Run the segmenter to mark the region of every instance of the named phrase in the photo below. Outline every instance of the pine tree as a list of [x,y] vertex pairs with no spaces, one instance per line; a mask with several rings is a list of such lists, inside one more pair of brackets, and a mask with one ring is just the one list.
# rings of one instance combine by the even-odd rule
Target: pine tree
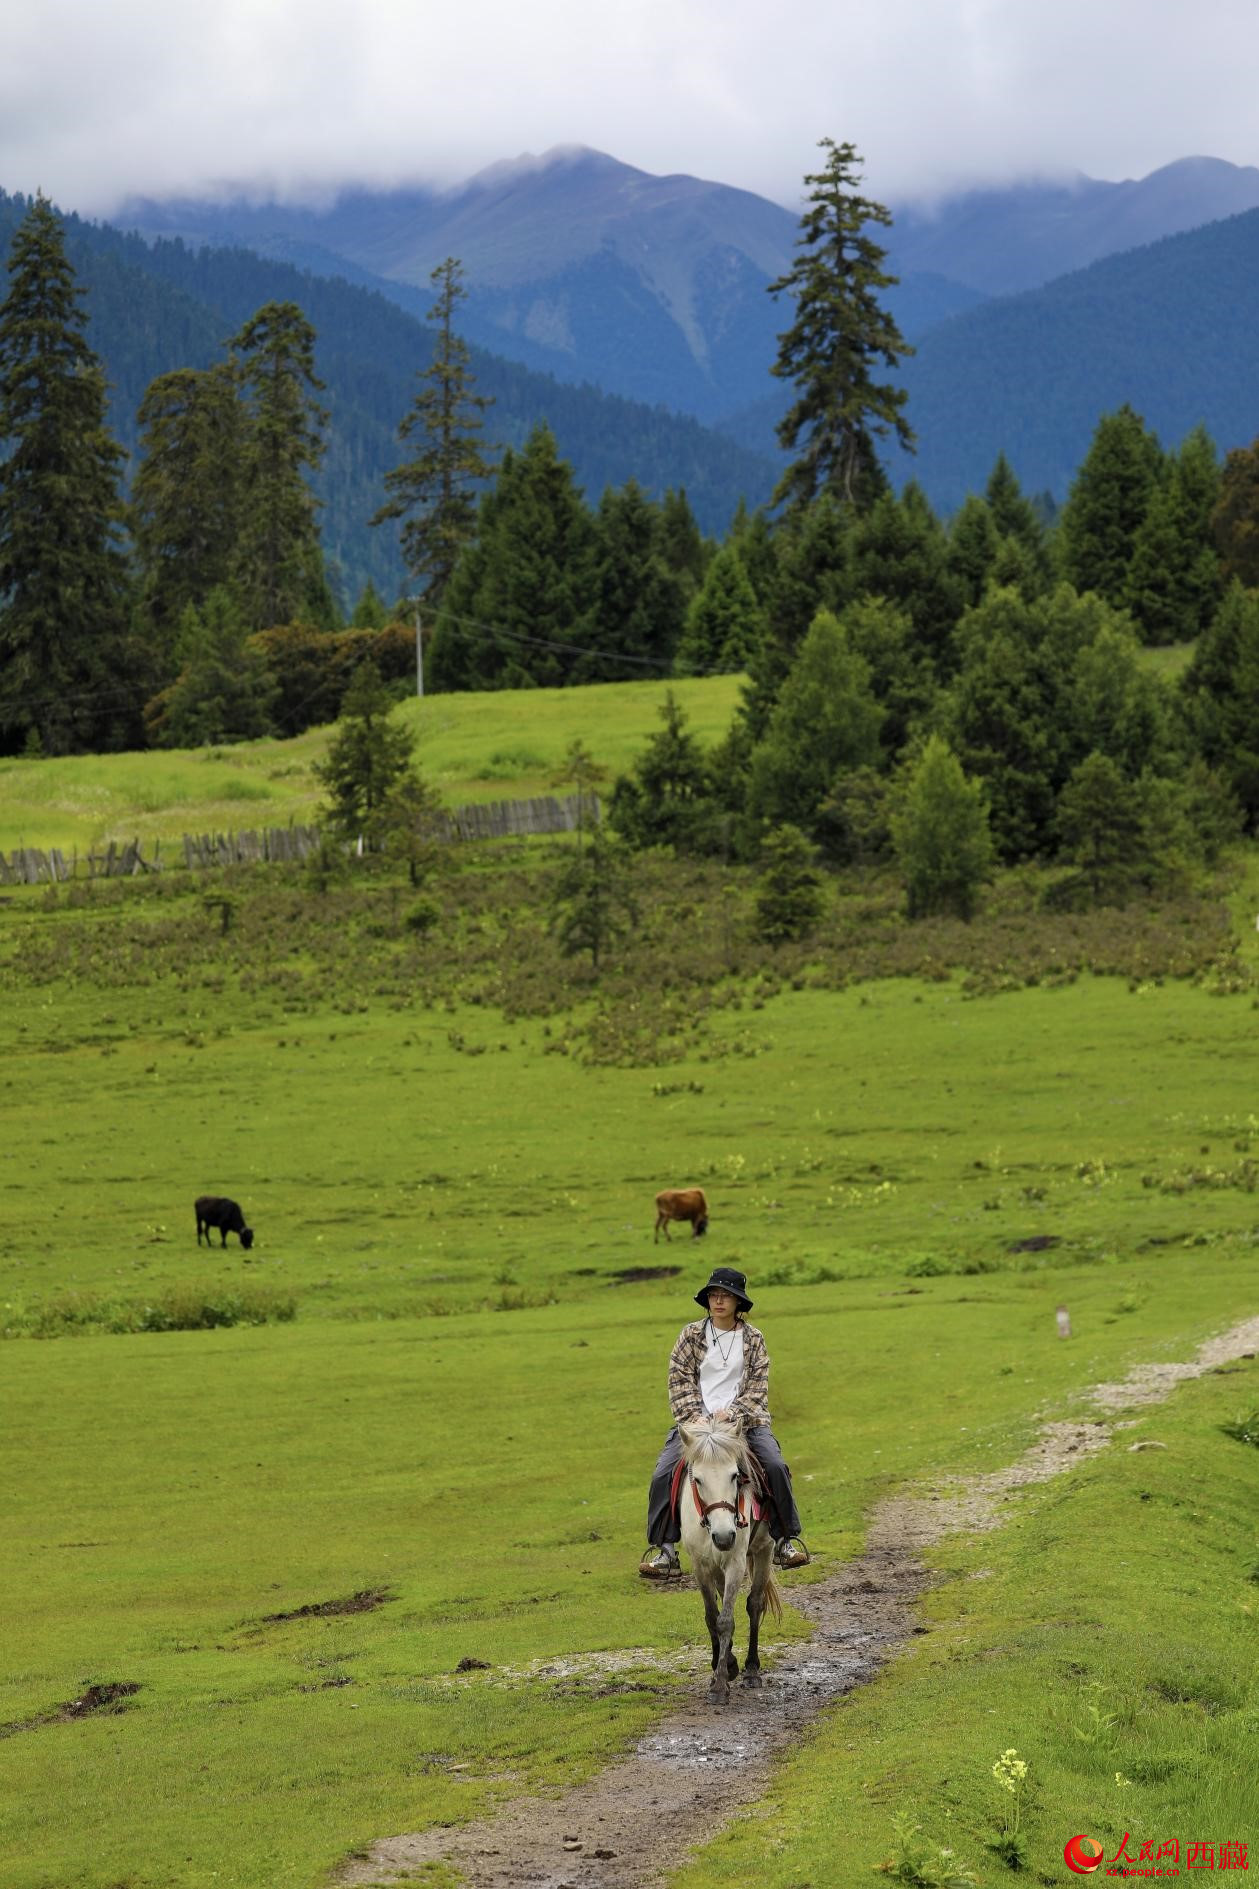
[[1127,575],[1126,602],[1146,644],[1159,645],[1195,640],[1210,621],[1221,595],[1219,559],[1211,536],[1211,522],[1219,498],[1220,476],[1213,444],[1202,426],[1189,436],[1170,462],[1166,478],[1154,491],[1135,539]]
[[1199,642],[1181,685],[1200,755],[1208,767],[1216,771],[1241,803],[1251,828],[1259,817],[1259,594],[1233,580],[1212,623]]
[[579,659],[574,666],[574,680],[601,681],[644,678],[669,672],[684,624],[683,579],[666,564],[660,552],[661,516],[632,478],[623,488],[606,488],[595,516],[594,584],[596,653]]
[[105,383],[100,367],[85,338],[85,320],[58,218],[42,195],[32,203],[11,243],[8,293],[0,309],[0,751],[15,753],[33,739],[47,755],[107,744],[119,723],[125,728],[138,708],[124,646],[129,601],[127,568],[117,539],[122,510],[117,489],[122,452],[107,432]]
[[1221,560],[1222,578],[1226,584],[1235,579],[1251,589],[1259,588],[1259,442],[1259,438],[1249,447],[1232,450],[1227,454],[1221,478],[1220,490],[1212,518],[1213,537]]
[[1055,824],[1060,843],[1060,857],[1078,866],[1095,900],[1119,888],[1124,880],[1144,866],[1141,809],[1136,788],[1109,756],[1094,751],[1074,769],[1059,798]]
[[678,675],[700,675],[743,671],[761,642],[765,625],[754,590],[735,545],[725,545],[709,566],[702,587],[687,611],[686,625],[676,653],[675,668]]
[[590,952],[592,970],[597,976],[601,961],[615,944],[636,924],[638,915],[625,859],[615,840],[600,826],[595,827],[586,850],[574,854],[561,870],[554,893],[552,926],[564,956],[575,956],[584,951]]
[[907,888],[909,917],[916,919],[938,914],[972,917],[980,888],[991,875],[994,856],[983,789],[978,781],[968,781],[957,758],[944,740],[933,734],[909,779],[904,796],[892,822],[895,851]]
[[551,429],[539,423],[521,452],[505,454],[494,486],[481,503],[476,541],[466,549],[446,594],[433,639],[433,668],[440,687],[489,688],[560,685],[572,681],[585,650],[597,643],[594,526],[568,462],[560,458]]
[[[1026,553],[1025,573],[1035,579],[1035,590],[1042,590],[1050,584],[1054,574],[1052,557],[1043,524],[1035,506],[1023,493],[1018,480],[1003,453],[999,453],[986,487],[984,497],[999,539],[1015,541]],[[1004,585],[1014,580],[1007,574],[998,574],[996,581]]]
[[756,934],[767,943],[776,944],[805,937],[815,928],[825,906],[821,878],[814,865],[813,849],[806,835],[791,824],[779,824],[766,835],[760,850],[761,870],[754,910]]
[[1061,518],[1060,535],[1063,574],[1079,593],[1091,591],[1118,608],[1127,602],[1129,570],[1136,540],[1152,499],[1166,474],[1159,442],[1127,403],[1099,421],[1088,453],[1077,473]]
[[276,691],[261,653],[250,644],[250,634],[229,588],[219,585],[203,601],[200,609],[189,602],[180,621],[174,651],[180,672],[175,682],[146,706],[145,715],[154,745],[184,748],[259,737],[271,732],[270,709]]
[[665,564],[681,581],[684,608],[701,586],[709,558],[709,551],[687,499],[685,487],[667,490],[661,505],[660,524],[660,554]]
[[876,765],[880,757],[879,734],[883,713],[874,698],[868,663],[853,651],[838,621],[829,612],[819,612],[777,700],[764,739],[752,753],[747,809],[755,817],[774,825],[788,823],[812,832],[817,826],[819,809],[839,776],[858,768]]
[[861,161],[853,145],[825,138],[819,144],[828,154],[824,171],[806,176],[811,206],[802,217],[797,259],[787,274],[770,285],[770,294],[794,298],[794,321],[779,339],[779,352],[771,372],[796,384],[797,398],[777,429],[782,448],[797,455],[776,488],[775,501],[795,510],[810,503],[823,491],[831,491],[843,505],[863,507],[886,485],[877,457],[876,440],[892,436],[908,451],[915,439],[902,411],[907,395],[892,382],[875,382],[878,367],[894,371],[910,350],[878,297],[898,280],[882,269],[886,251],[864,231],[867,224],[890,226],[892,219],[885,207],[856,193]]
[[374,662],[360,665],[342,703],[341,720],[324,761],[313,770],[328,794],[325,816],[331,828],[343,839],[354,841],[361,837],[372,851],[384,844],[389,827],[388,804],[412,773],[413,736],[410,731],[390,721],[391,702]]
[[369,579],[358,599],[350,618],[349,627],[376,630],[384,628],[392,619],[390,613],[371,580]]
[[609,802],[609,821],[631,847],[672,846],[682,852],[710,850],[720,816],[712,797],[711,775],[702,747],[687,725],[687,715],[670,689],[658,712],[663,724],[661,731],[650,737],[632,765],[630,774],[617,778]]
[[738,715],[752,743],[762,739],[779,692],[819,608],[839,613],[852,596],[850,520],[832,494],[824,493],[817,501],[785,521],[777,535],[775,581],[765,610],[766,631],[748,664],[748,675]]
[[963,608],[971,608],[981,600],[993,573],[1001,543],[1001,537],[994,520],[992,510],[985,500],[970,493],[953,518],[949,534],[947,559],[949,568],[958,583]]
[[950,567],[946,537],[919,487],[911,483],[898,500],[890,491],[881,494],[853,529],[850,558],[850,580],[853,596],[879,596],[903,609],[913,624],[916,642],[942,677],[953,665],[952,636],[964,607],[961,581]]
[[151,635],[162,652],[172,654],[175,633],[187,607],[203,605],[212,590],[229,582],[242,522],[245,418],[233,365],[221,364],[204,371],[182,369],[160,376],[150,384],[139,410],[140,455],[132,487],[130,521],[140,569],[141,609]]
[[419,436],[417,456],[384,475],[390,499],[369,521],[374,525],[402,518],[401,548],[413,585],[431,609],[439,607],[461,553],[476,531],[476,487],[492,475],[481,441],[484,413],[494,401],[474,393],[468,346],[453,330],[456,305],[467,296],[461,263],[449,256],[430,273],[437,297],[426,317],[437,325],[437,336],[431,365],[419,376],[423,384],[398,431],[403,443]]
[[323,388],[314,371],[315,331],[295,303],[273,301],[258,311],[230,343],[240,356],[240,379],[248,411],[244,473],[243,515],[233,579],[246,620],[252,629],[265,629],[329,606],[317,525],[318,504],[304,477],[321,463],[324,450],[322,430],[329,416],[314,397]]

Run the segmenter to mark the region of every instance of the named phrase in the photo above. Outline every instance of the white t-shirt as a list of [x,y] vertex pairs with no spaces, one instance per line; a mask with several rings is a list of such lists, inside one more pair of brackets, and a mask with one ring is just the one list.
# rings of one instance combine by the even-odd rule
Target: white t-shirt
[[730,1406],[737,1395],[742,1375],[744,1342],[742,1326],[737,1324],[733,1332],[721,1333],[709,1319],[706,1325],[707,1350],[699,1372],[700,1393],[706,1412],[710,1414]]

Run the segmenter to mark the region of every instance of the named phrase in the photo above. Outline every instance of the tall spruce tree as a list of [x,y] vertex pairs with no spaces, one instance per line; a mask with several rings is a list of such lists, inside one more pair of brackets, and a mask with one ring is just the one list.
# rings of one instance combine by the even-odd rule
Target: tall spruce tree
[[240,358],[240,377],[248,412],[244,473],[244,507],[238,540],[234,585],[249,627],[262,630],[307,614],[326,615],[328,603],[317,522],[318,504],[304,476],[321,464],[324,450],[323,429],[329,415],[315,397],[323,389],[314,369],[315,330],[293,302],[271,302],[259,310],[230,343]]
[[1100,419],[1088,453],[1077,473],[1059,524],[1063,573],[1078,592],[1092,591],[1118,608],[1128,601],[1129,570],[1138,533],[1165,472],[1162,449],[1139,415],[1127,404]]
[[489,688],[560,685],[574,681],[584,650],[598,641],[595,620],[595,530],[569,463],[560,458],[553,433],[540,422],[521,451],[504,455],[495,484],[480,503],[477,538],[465,551],[446,594],[434,633],[432,675],[441,688]]
[[148,633],[162,655],[172,656],[177,629],[189,605],[199,610],[212,590],[229,582],[242,523],[245,422],[234,365],[222,362],[206,370],[180,369],[160,376],[150,384],[139,409],[140,455],[132,486],[130,521],[140,569],[140,602]]
[[623,488],[606,487],[595,517],[596,546],[594,578],[598,651],[578,659],[574,671],[575,680],[606,681],[647,677],[668,672],[682,631],[685,612],[683,578],[666,564],[660,552],[661,516],[633,478]]
[[56,212],[41,194],[31,205],[11,244],[8,293],[0,309],[0,750],[11,753],[34,741],[47,754],[114,744],[117,733],[125,739],[138,706],[125,666],[129,574],[117,539],[122,512],[117,486],[122,452],[107,432],[105,382],[98,361],[86,341],[84,314]]
[[369,521],[374,525],[402,518],[402,555],[417,591],[432,608],[438,607],[464,547],[476,530],[476,487],[492,475],[482,444],[483,414],[493,403],[491,398],[474,394],[468,346],[454,330],[455,306],[466,296],[461,263],[449,256],[430,273],[437,297],[427,316],[437,327],[432,363],[420,376],[423,385],[398,430],[403,443],[417,438],[417,456],[384,475],[389,500]]
[[783,448],[796,455],[777,486],[774,499],[792,511],[809,504],[823,491],[831,491],[845,506],[863,507],[885,486],[875,441],[892,435],[905,450],[913,450],[914,436],[903,413],[907,393],[890,381],[876,381],[878,370],[894,370],[911,350],[879,297],[898,280],[883,269],[886,252],[866,231],[867,224],[889,226],[893,218],[885,207],[858,194],[861,160],[853,145],[826,138],[819,143],[828,154],[824,170],[806,176],[810,205],[801,219],[800,253],[788,273],[770,285],[770,294],[794,298],[794,321],[780,339],[772,374],[795,383],[798,395],[776,431]]
[[700,675],[743,671],[762,639],[765,624],[755,592],[735,545],[723,546],[708,568],[702,587],[690,605],[683,634],[677,650],[675,667],[679,675]]

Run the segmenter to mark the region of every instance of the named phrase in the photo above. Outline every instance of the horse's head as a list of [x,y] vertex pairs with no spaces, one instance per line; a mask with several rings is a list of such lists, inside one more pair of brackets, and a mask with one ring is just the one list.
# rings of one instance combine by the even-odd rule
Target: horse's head
[[700,1423],[679,1425],[679,1434],[696,1504],[701,1513],[701,1526],[708,1532],[714,1548],[727,1553],[735,1544],[738,1515],[739,1483],[746,1470],[746,1456],[740,1432],[735,1426],[709,1418]]

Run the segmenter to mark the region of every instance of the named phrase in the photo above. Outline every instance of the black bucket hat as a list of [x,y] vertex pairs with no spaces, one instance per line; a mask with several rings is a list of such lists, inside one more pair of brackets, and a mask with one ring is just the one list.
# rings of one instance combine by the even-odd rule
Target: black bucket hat
[[728,1267],[719,1266],[714,1268],[708,1282],[695,1296],[695,1302],[707,1310],[707,1293],[714,1288],[719,1288],[731,1293],[737,1300],[742,1311],[751,1311],[753,1303],[745,1294],[746,1278],[742,1272]]

